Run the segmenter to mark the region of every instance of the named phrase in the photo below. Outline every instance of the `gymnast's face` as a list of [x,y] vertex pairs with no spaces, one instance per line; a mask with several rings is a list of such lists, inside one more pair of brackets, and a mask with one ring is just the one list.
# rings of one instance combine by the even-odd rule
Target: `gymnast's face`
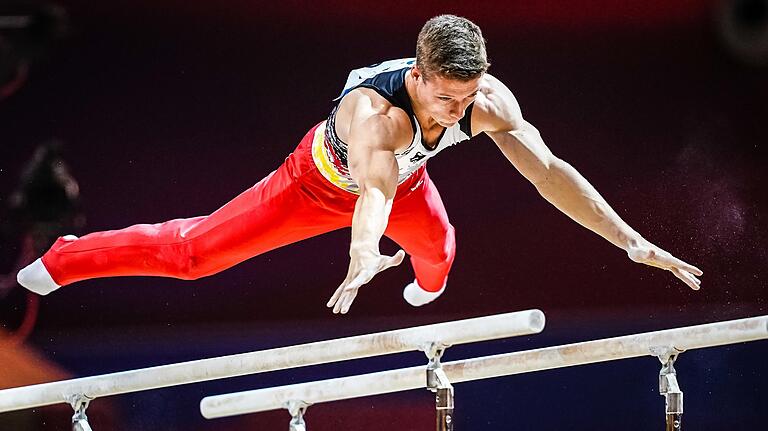
[[411,71],[415,86],[418,105],[424,111],[442,127],[450,127],[457,123],[465,114],[466,109],[475,99],[479,89],[479,83],[482,76],[466,81],[455,79],[450,79],[435,75],[427,78],[421,73],[417,67]]

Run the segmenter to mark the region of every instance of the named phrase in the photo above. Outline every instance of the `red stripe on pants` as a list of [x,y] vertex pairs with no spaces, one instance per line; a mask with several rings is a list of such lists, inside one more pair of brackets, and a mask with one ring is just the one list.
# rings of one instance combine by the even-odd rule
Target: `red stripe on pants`
[[[305,136],[296,149],[277,170],[208,216],[173,220],[157,224],[139,224],[124,229],[92,233],[71,242],[60,237],[42,259],[57,285],[65,285],[92,278],[119,276],[160,276],[184,279],[195,279],[217,273],[250,258],[279,247],[337,229],[350,226],[357,196],[336,187],[326,180],[315,167],[311,153],[314,127]],[[436,188],[422,167],[398,187],[385,234],[399,244],[409,254],[419,284],[426,290],[437,291],[444,285],[455,254],[454,232]]]

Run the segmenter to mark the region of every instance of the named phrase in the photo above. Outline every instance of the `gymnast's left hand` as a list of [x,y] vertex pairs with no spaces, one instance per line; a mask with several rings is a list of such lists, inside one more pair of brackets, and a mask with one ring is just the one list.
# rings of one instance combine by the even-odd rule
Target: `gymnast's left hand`
[[671,272],[679,279],[694,290],[699,290],[701,282],[697,277],[702,275],[703,273],[700,269],[681,260],[673,256],[668,252],[645,240],[641,240],[636,246],[630,246],[627,252],[630,259],[636,262],[667,270]]

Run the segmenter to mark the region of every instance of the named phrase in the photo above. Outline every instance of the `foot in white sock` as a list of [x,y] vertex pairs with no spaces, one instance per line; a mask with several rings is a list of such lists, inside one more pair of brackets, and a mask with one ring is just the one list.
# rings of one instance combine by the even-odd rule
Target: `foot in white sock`
[[403,291],[403,297],[411,306],[421,306],[431,302],[438,298],[445,290],[445,284],[438,292],[430,292],[425,290],[419,286],[416,280],[406,286]]
[[17,276],[17,280],[19,284],[27,289],[40,295],[46,295],[61,287],[55,283],[47,269],[39,258],[18,272]]

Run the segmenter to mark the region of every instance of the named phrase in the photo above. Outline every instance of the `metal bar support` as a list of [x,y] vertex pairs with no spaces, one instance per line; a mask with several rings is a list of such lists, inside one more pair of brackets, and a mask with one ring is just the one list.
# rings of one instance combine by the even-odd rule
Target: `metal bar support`
[[304,415],[306,411],[310,404],[306,403],[302,401],[289,401],[286,406],[287,409],[291,415],[292,418],[289,424],[289,431],[306,431],[306,424],[304,420]]
[[679,385],[674,364],[678,356],[683,351],[672,347],[665,348],[653,349],[651,350],[658,358],[662,364],[662,367],[659,374],[659,394],[665,397],[665,431],[682,431],[683,401],[683,393]]
[[435,393],[436,417],[436,431],[453,431],[454,399],[454,390],[441,364],[441,358],[445,350],[449,346],[432,344],[424,350],[429,359],[426,371],[426,377],[427,389]]
[[93,399],[83,394],[76,394],[69,397],[67,400],[74,410],[74,414],[72,417],[72,427],[73,431],[93,431],[88,421],[86,413],[89,403]]

